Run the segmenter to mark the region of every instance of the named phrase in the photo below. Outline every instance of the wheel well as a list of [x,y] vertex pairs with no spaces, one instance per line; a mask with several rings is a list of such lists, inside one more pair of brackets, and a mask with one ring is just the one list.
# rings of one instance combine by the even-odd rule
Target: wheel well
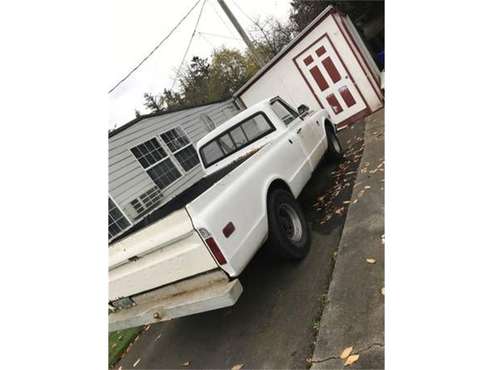
[[287,183],[284,181],[280,179],[275,179],[270,185],[267,194],[268,197],[272,191],[278,189],[282,189],[287,191],[292,194],[291,190]]
[[324,124],[326,131],[329,130],[332,134],[336,134],[335,130],[333,126],[329,120],[327,119],[325,119]]

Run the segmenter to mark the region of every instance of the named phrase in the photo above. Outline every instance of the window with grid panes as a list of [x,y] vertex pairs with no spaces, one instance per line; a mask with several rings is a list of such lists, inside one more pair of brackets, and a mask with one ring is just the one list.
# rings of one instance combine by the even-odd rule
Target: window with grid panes
[[130,226],[130,224],[127,219],[120,210],[110,198],[108,198],[108,214],[109,218],[108,223],[108,239],[110,239],[117,235],[124,230]]
[[161,189],[165,188],[177,179],[181,177],[181,174],[173,163],[155,137],[149,140],[131,149],[131,151],[144,168],[156,185]]
[[177,127],[168,131],[160,135],[163,140],[185,171],[188,171],[193,168],[199,164],[199,159],[196,151],[192,144],[184,132],[180,127]]

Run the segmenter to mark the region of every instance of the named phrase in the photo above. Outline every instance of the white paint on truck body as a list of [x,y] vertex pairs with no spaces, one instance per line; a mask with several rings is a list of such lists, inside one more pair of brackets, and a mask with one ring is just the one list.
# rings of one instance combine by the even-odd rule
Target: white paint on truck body
[[[272,132],[235,153],[221,160],[210,168],[205,168],[206,172],[216,171],[249,154],[249,158],[180,210],[110,246],[110,300],[130,296],[137,302],[137,297],[152,289],[187,279],[220,267],[233,279],[240,274],[268,236],[267,201],[269,188],[275,180],[283,182],[297,198],[328,147],[325,126],[326,121],[335,129],[326,110],[309,113],[302,118],[298,116],[286,125],[271,108],[271,102],[283,100],[275,97],[263,101],[239,114],[211,132],[198,142],[198,153],[202,146],[252,115],[262,112],[274,128]],[[226,260],[225,264],[219,265],[198,232],[202,228],[206,229],[215,240]],[[219,297],[217,291],[200,300],[234,303],[238,296]],[[139,324],[153,315],[147,308],[144,312],[134,307],[134,311],[140,314]],[[234,224],[234,232],[227,238],[222,231],[229,222]],[[149,307],[168,307],[165,302],[153,302]],[[209,305],[201,305],[204,311],[214,309]],[[126,326],[125,322],[117,324]]]
[[[327,112],[323,110],[302,119],[298,117],[287,126],[277,117],[270,107],[270,99],[266,99],[220,126],[220,133],[235,125],[251,115],[253,111],[264,111],[277,129],[260,141],[268,140],[259,151],[206,192],[186,206],[193,220],[196,228],[205,228],[213,235],[228,263],[221,266],[230,276],[238,276],[266,239],[268,235],[267,204],[267,193],[270,185],[276,180],[280,180],[287,184],[295,197],[299,195],[327,148],[327,143],[324,122],[328,117]],[[241,151],[221,164],[219,168],[238,159],[252,149],[249,145],[246,150]],[[225,237],[222,230],[230,221],[235,225],[235,231],[229,238]],[[214,131],[198,141],[198,148],[220,134]]]
[[135,233],[116,243],[109,248],[109,284],[110,300],[129,296],[165,285],[184,278],[217,268],[217,265],[193,227],[191,220],[185,210],[181,209],[171,214],[167,217]]

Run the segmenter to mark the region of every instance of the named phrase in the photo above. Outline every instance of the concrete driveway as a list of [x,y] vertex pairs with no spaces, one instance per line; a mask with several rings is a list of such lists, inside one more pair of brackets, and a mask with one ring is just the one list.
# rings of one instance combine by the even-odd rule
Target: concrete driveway
[[[308,256],[299,263],[280,261],[271,256],[262,247],[240,278],[245,290],[237,304],[231,307],[152,325],[142,333],[115,368],[129,369],[200,368],[229,368],[243,363],[245,368],[306,368],[310,366],[305,360],[311,356],[334,263],[332,258],[338,246],[345,219],[344,211],[321,224],[328,214],[314,206],[319,198],[335,187],[333,172],[338,164],[324,163],[319,166],[299,199],[312,228],[312,249]],[[356,138],[364,136],[364,123],[359,123],[339,133],[343,146],[358,145]],[[335,207],[340,209],[344,202],[351,198],[352,186],[355,176],[349,176],[348,185],[342,188],[335,201]],[[349,173],[357,168],[359,160],[353,158],[342,163],[343,170]]]

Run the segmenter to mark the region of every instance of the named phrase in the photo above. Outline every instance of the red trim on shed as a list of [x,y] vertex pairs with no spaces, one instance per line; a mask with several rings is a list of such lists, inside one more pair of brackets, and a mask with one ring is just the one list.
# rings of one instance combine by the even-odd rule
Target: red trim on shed
[[334,83],[338,82],[341,78],[341,77],[333,62],[332,61],[332,60],[329,56],[323,60],[322,64],[326,70],[329,75],[331,79]]
[[353,96],[347,87],[348,86],[341,86],[338,90],[340,94],[347,106],[348,107],[350,107],[356,103]]
[[[355,41],[353,37],[347,28],[344,18],[339,14],[338,15],[343,27],[346,32],[346,34],[342,29],[336,17],[333,17],[337,26],[338,27],[346,42],[350,48],[361,69],[363,73],[367,78],[371,86],[378,98],[381,103],[383,103],[381,93],[375,86],[378,86],[378,81],[373,74],[372,70],[369,66],[361,51]],[[358,58],[358,54],[360,56],[369,72],[370,72],[370,77],[366,72],[361,63],[360,58]],[[351,40],[351,43],[348,39],[348,35]],[[357,50],[357,51],[353,48],[353,44]]]
[[312,56],[310,55],[303,60],[303,62],[306,63],[304,64],[308,66],[310,64],[314,61]]
[[[325,37],[328,39],[331,45],[340,61],[354,85],[362,99],[365,104],[366,108],[361,111],[362,112],[366,110],[371,111],[367,102],[364,96],[355,82],[353,77],[340,55],[338,51],[335,47],[332,41],[327,33],[325,33],[313,42],[299,53],[292,58],[292,60],[296,66],[299,72],[312,94],[315,98],[319,104],[322,109],[324,109],[324,107],[320,100],[318,96],[313,89],[309,82],[304,75],[296,60],[297,58],[308,50]],[[354,116],[358,115],[360,112],[357,112]],[[334,18],[334,21],[337,26],[337,22]],[[342,123],[341,121],[338,125]]]
[[322,45],[321,47],[316,50],[316,53],[318,57],[322,56],[326,51],[325,47]]
[[329,86],[327,82],[323,76],[318,66],[314,66],[309,70],[312,76],[315,80],[317,84],[321,91],[322,91],[326,90]]
[[343,110],[338,100],[334,94],[330,94],[330,95],[326,97],[326,99],[333,111],[336,115],[340,113]]

